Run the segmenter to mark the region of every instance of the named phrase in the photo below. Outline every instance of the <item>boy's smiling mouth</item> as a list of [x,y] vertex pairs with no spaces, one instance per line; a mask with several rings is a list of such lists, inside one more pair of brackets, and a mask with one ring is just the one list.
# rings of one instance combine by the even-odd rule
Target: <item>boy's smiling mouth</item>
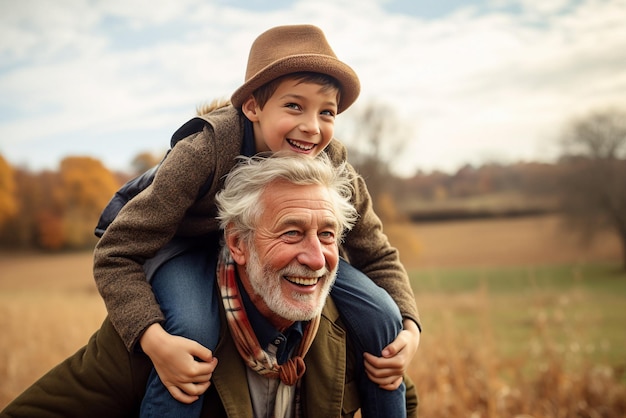
[[305,151],[309,151],[313,149],[316,145],[316,144],[308,142],[302,142],[300,141],[287,138],[286,141],[293,147],[297,148],[298,150]]

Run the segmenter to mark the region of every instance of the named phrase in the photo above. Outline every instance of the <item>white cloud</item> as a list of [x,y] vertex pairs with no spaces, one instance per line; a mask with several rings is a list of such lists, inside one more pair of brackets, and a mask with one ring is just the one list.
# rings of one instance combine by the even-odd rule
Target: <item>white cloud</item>
[[[104,162],[118,167],[133,156],[118,158],[126,147],[131,153],[151,144],[160,151],[167,143],[171,132],[193,113],[194,107],[205,100],[228,95],[242,82],[249,45],[260,32],[274,25],[309,22],[322,27],[338,56],[356,69],[363,84],[361,102],[379,100],[396,107],[398,114],[416,129],[400,167],[451,170],[463,163],[498,158],[509,160],[551,157],[551,139],[570,116],[607,103],[626,104],[626,59],[618,52],[626,49],[626,0],[547,1],[499,0],[499,7],[487,12],[470,4],[445,18],[429,20],[407,15],[385,13],[378,1],[297,1],[290,6],[264,11],[247,10],[200,0],[161,2],[118,0],[111,1],[65,0],[50,4],[26,0],[9,4],[0,1],[0,113],[0,150],[10,161],[38,163],[71,153],[78,145],[96,155],[117,155],[114,161]],[[518,15],[501,8],[515,1],[524,6]],[[105,136],[128,139],[124,144],[101,143]],[[45,155],[35,155],[38,148],[46,149]],[[54,141],[55,147],[42,146]]]
[[[617,101],[625,105],[625,61],[615,52],[626,49],[626,34],[622,23],[626,15],[625,2],[605,2],[589,1],[568,14],[550,16],[543,24],[527,23],[523,16],[498,14],[478,15],[459,13],[445,21],[425,22],[410,29],[403,27],[396,33],[384,38],[386,31],[372,33],[383,45],[397,45],[402,38],[415,41],[414,45],[407,43],[402,53],[390,53],[385,60],[371,62],[366,75],[378,74],[364,83],[371,88],[382,78],[382,66],[391,69],[393,79],[386,79],[387,91],[376,90],[371,96],[384,96],[387,102],[394,103],[419,131],[404,162],[417,161],[422,168],[440,167],[452,169],[462,161],[479,163],[486,159],[498,158],[509,161],[520,159],[543,159],[555,156],[554,139],[561,125],[572,114],[581,112],[609,101]],[[413,65],[407,65],[409,55],[413,54]]]

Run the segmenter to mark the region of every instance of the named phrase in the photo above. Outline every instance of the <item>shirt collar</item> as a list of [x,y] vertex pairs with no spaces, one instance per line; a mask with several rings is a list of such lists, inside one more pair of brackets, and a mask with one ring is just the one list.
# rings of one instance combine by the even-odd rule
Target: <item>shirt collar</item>
[[256,154],[255,140],[254,136],[253,125],[251,121],[246,117],[244,115],[244,132],[241,151],[241,154],[247,157],[250,157]]

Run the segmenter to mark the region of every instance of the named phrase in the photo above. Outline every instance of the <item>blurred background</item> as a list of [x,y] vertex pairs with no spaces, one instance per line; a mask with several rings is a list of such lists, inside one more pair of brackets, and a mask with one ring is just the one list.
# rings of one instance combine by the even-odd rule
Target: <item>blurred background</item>
[[362,92],[358,102],[336,119],[336,137],[349,146],[349,160],[365,178],[389,239],[398,249],[410,275],[425,326],[423,341],[411,372],[422,396],[422,412],[430,417],[565,416],[626,417],[624,305],[626,298],[626,75],[626,0],[559,0],[407,1],[390,0],[282,1],[123,1],[65,0],[54,2],[0,0],[0,329],[7,336],[0,345],[0,408],[51,366],[84,344],[106,314],[91,277],[91,252],[96,241],[93,231],[98,215],[116,190],[126,181],[155,165],[167,150],[172,132],[195,114],[196,108],[216,98],[227,98],[243,81],[249,46],[262,31],[279,24],[312,23],[322,28],[338,57],[353,67],[361,79]]

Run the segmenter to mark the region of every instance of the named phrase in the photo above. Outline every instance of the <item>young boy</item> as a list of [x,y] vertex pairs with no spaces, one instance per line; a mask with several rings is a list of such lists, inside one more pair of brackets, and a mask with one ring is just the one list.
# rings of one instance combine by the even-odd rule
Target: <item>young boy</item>
[[[181,127],[174,137],[185,137],[174,146],[159,168],[152,184],[124,207],[99,241],[94,254],[94,275],[112,322],[129,350],[143,349],[155,366],[142,407],[142,416],[198,416],[202,403],[196,401],[208,387],[217,360],[212,357],[219,333],[214,271],[208,270],[209,258],[218,257],[219,236],[214,197],[238,155],[251,155],[264,151],[288,150],[313,157],[325,151],[336,165],[346,159],[345,148],[333,138],[335,117],[355,101],[360,90],[358,77],[350,67],[337,59],[320,29],[309,25],[274,27],[259,36],[251,47],[244,84],[231,97],[232,105],[216,106]],[[406,273],[399,261],[397,251],[388,244],[378,217],[374,214],[364,181],[359,176],[355,182],[354,203],[361,217],[340,248],[346,261],[340,263],[337,280],[331,294],[341,314],[359,356],[364,355],[364,369],[359,383],[364,417],[403,416],[405,401],[401,377],[419,344],[418,313]],[[207,179],[212,179],[208,192],[202,191]]]

